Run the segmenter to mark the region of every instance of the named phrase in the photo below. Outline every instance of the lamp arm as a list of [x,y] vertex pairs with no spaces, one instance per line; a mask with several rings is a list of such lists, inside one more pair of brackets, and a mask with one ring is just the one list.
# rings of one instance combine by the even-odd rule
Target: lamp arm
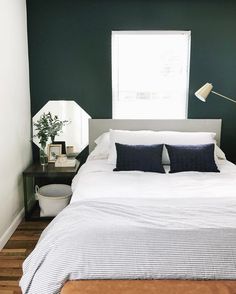
[[223,98],[235,103],[236,103],[236,101],[228,97],[214,91],[210,91],[213,93],[221,97],[223,97]]

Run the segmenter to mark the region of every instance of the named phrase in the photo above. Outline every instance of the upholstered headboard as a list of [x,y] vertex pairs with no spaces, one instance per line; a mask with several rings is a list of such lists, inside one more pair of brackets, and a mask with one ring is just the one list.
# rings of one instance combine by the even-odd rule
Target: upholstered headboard
[[216,137],[217,145],[220,146],[221,133],[221,129],[222,119],[183,119],[171,120],[167,119],[155,120],[117,119],[89,119],[89,153],[93,150],[95,146],[94,140],[103,133],[109,131],[109,129],[132,130],[142,130],[165,131],[172,131],[195,132],[212,132],[216,133]]

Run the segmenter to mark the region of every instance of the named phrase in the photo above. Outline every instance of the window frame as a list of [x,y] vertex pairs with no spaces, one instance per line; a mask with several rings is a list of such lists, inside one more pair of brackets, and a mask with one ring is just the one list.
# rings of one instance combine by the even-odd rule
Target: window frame
[[[187,36],[188,38],[188,46],[187,61],[186,78],[186,82],[187,88],[186,86],[185,103],[185,115],[183,119],[187,119],[188,117],[189,92],[190,71],[190,67],[191,45],[191,30],[122,30],[116,31],[118,30],[113,30],[111,34],[111,66],[112,88],[112,119],[117,119],[114,116],[115,111],[114,109],[115,103],[113,102],[116,97],[115,93],[118,93],[118,80],[116,71],[118,68],[118,66],[114,64],[118,64],[117,63],[117,59],[114,53],[115,49],[114,48],[115,39],[115,35],[126,35],[133,34],[131,35],[138,34],[136,35],[157,34],[166,34],[164,35],[170,34],[174,35],[175,34],[183,34]],[[174,119],[179,119],[177,118],[171,118]],[[155,119],[159,119],[158,117]],[[135,118],[133,119],[137,119],[139,118]]]

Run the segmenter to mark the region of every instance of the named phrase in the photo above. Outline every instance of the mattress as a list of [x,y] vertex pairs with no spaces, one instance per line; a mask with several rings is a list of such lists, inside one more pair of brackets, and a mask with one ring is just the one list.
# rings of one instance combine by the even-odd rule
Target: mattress
[[131,279],[236,279],[236,167],[228,161],[222,161],[219,165],[221,173],[210,173],[188,172],[173,174],[161,174],[138,172],[113,172],[114,167],[105,160],[90,160],[83,166],[73,181],[73,195],[71,204],[56,217],[43,233],[35,249],[24,263],[23,269],[24,273],[20,283],[23,293],[34,293],[49,294],[59,293],[66,280]]

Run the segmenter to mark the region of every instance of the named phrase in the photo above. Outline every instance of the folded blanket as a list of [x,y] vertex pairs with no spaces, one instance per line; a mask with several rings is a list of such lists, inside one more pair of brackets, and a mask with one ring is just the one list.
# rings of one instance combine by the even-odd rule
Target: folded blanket
[[[23,276],[20,283],[23,293],[34,294],[53,294],[60,293],[61,288],[67,280],[96,279],[236,279],[236,229],[232,226],[227,228],[211,226],[212,219],[201,225],[200,219],[207,219],[207,207],[199,217],[199,209],[195,211],[193,207],[184,207],[184,203],[177,207],[167,207],[157,201],[152,203],[147,200],[135,200],[129,201],[117,199],[108,200],[105,198],[98,201],[80,201],[71,204],[58,215],[44,231],[35,249],[24,262],[23,269]],[[224,217],[229,224],[235,220],[235,214],[229,210],[227,215],[224,211]],[[186,210],[184,218],[180,217],[182,209]]]

